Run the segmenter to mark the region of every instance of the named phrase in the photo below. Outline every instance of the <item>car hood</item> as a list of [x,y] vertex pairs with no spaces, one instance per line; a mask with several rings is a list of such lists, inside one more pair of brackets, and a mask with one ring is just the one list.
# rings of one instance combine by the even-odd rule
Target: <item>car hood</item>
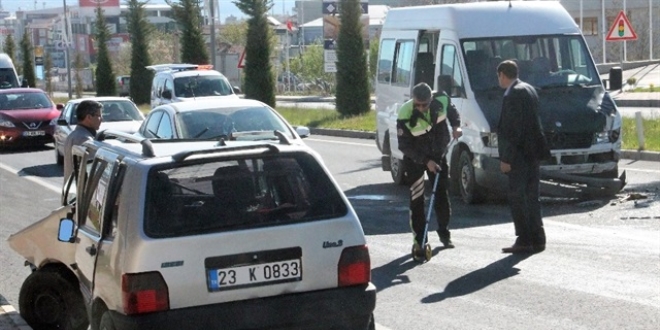
[[53,119],[59,116],[59,111],[55,109],[51,108],[41,108],[39,109],[0,110],[0,115],[7,119],[12,119],[16,121],[20,121],[24,122],[31,121],[48,121]]
[[234,94],[229,94],[231,95],[208,96],[192,97],[186,98],[188,97],[178,97],[180,101],[186,102],[191,101],[193,101],[197,99],[202,99],[206,100],[213,99],[224,99],[228,98],[235,99],[239,98],[238,95]]
[[64,218],[71,212],[73,205],[68,205],[59,208],[43,219],[30,225],[14,234],[9,236],[8,241],[9,246],[29,262],[38,267],[46,262],[53,261],[58,261],[70,266],[75,263],[75,244],[58,241],[58,231],[60,219]]

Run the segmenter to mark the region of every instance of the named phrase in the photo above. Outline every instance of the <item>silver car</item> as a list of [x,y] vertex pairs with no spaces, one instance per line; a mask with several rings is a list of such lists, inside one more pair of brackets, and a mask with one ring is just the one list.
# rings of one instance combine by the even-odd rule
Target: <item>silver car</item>
[[145,118],[139,109],[130,99],[122,97],[91,97],[71,100],[66,104],[59,117],[57,118],[54,133],[54,146],[55,160],[57,165],[63,165],[64,145],[67,137],[75,128],[77,124],[76,113],[76,109],[79,103],[85,100],[94,100],[100,102],[103,106],[102,114],[103,118],[99,131],[110,129],[128,133],[135,133],[143,122]]
[[[305,145],[293,143],[287,135],[277,132],[278,141],[219,141],[153,140],[139,138],[123,133],[106,131],[93,140],[72,150],[82,166],[63,188],[62,206],[45,218],[9,237],[9,246],[25,258],[32,270],[19,291],[20,314],[35,329],[99,329],[374,329],[373,313],[376,301],[376,290],[371,281],[370,256],[360,222],[353,208],[317,154]],[[74,196],[74,177],[78,181]]]

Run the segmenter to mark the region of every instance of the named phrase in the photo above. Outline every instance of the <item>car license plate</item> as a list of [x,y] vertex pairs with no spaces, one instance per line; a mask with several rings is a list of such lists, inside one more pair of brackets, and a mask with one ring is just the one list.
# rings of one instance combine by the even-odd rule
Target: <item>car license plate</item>
[[234,267],[207,270],[208,284],[209,291],[215,291],[274,284],[297,281],[302,281],[302,266],[300,258],[299,259],[288,260]]
[[45,131],[41,130],[37,131],[24,131],[23,134],[25,136],[41,136],[45,135]]

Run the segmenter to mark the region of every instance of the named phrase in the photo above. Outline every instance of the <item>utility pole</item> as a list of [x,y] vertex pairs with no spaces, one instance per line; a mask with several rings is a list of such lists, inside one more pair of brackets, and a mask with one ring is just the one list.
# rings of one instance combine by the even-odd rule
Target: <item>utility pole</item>
[[211,65],[212,63],[214,69],[216,69],[216,47],[215,42],[216,44],[215,25],[215,15],[214,4],[215,0],[210,0],[210,9],[208,12],[210,15],[211,26],[210,37],[210,43],[211,53],[210,51],[211,59]]
[[68,35],[68,13],[66,2],[66,0],[63,0],[64,12],[64,26],[63,31],[66,38],[64,46],[65,48],[65,59],[67,71],[68,95],[69,99],[73,98],[72,97],[72,85],[71,76],[69,44],[71,36]]

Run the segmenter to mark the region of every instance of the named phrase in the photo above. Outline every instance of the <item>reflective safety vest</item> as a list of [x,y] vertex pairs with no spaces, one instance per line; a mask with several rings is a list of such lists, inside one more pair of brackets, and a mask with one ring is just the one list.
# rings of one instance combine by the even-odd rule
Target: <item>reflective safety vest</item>
[[412,99],[403,104],[398,115],[398,120],[406,122],[405,125],[413,136],[419,136],[428,133],[431,129],[433,125],[443,122],[447,117],[447,107],[449,103],[449,99],[447,95],[443,94],[437,94],[431,103],[429,111],[423,113],[414,109],[414,100]]

